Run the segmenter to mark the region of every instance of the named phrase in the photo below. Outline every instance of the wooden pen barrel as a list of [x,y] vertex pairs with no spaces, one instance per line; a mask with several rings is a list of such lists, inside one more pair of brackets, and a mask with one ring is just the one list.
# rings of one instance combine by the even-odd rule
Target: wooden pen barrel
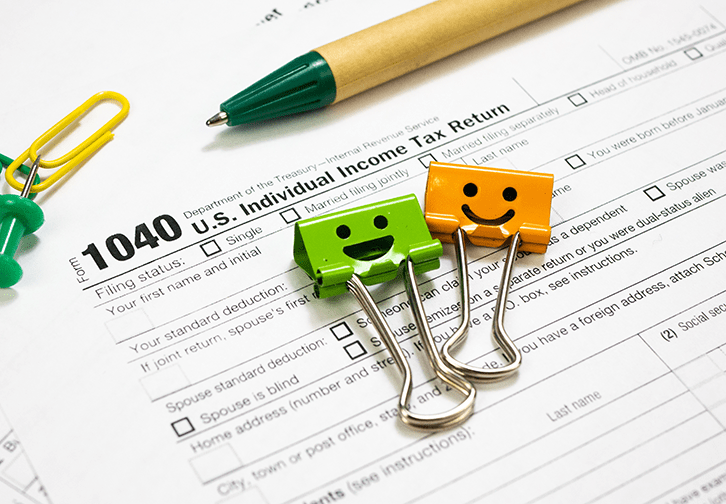
[[334,75],[337,91],[335,103],[513,29],[581,1],[576,0],[439,0],[422,7],[315,49],[328,63]]

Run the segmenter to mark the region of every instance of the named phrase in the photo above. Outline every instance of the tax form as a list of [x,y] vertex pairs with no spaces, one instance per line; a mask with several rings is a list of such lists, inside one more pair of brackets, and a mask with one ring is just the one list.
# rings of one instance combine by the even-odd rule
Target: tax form
[[[132,105],[129,117],[114,130],[116,136],[59,187],[37,197],[47,221],[17,255],[25,275],[18,285],[1,293],[0,404],[36,475],[24,480],[47,492],[38,502],[117,503],[329,504],[335,502],[726,503],[726,199],[726,5],[717,1],[588,1],[321,111],[240,128],[208,129],[203,124],[221,101],[298,54],[416,7],[425,2],[288,1],[255,5],[133,2],[124,10],[76,2],[7,8],[19,23],[10,27],[0,52],[10,67],[39,70],[3,81],[0,153],[17,157],[43,130],[91,95],[106,88],[126,95]],[[350,294],[317,300],[311,281],[292,260],[293,226],[298,220],[412,193],[422,202],[428,165],[432,160],[554,174],[550,245],[545,254],[518,255],[504,324],[524,356],[520,371],[502,382],[479,385],[474,415],[459,427],[436,433],[413,431],[397,420],[396,406],[401,379],[377,332]],[[461,399],[428,369],[401,279],[370,289],[414,370],[413,410],[420,413],[441,412]],[[507,362],[489,335],[505,250],[468,246],[472,323],[468,340],[454,355],[473,365],[494,368]],[[428,319],[439,347],[451,336],[462,314],[453,248],[445,244],[441,267],[418,277]],[[76,144],[116,111],[108,103],[92,112],[43,156],[53,160]]]

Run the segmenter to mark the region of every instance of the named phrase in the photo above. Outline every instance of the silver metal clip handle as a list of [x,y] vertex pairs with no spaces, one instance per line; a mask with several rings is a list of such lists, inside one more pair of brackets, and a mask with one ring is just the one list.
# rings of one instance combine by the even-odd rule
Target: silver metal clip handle
[[496,368],[480,368],[471,366],[456,359],[451,355],[451,351],[461,344],[466,339],[471,319],[470,312],[468,270],[464,233],[459,227],[454,234],[454,238],[460,282],[460,292],[462,303],[462,320],[460,326],[443,346],[441,352],[441,358],[450,367],[471,380],[483,382],[489,382],[504,379],[517,371],[522,361],[522,355],[506,332],[504,325],[504,318],[514,262],[521,240],[519,231],[512,237],[504,265],[495,306],[493,326],[492,330],[494,339],[506,356],[510,363]]
[[401,347],[372,297],[359,277],[355,274],[347,283],[347,288],[354,295],[380,335],[404,378],[398,403],[399,416],[405,425],[422,430],[438,430],[454,427],[465,421],[473,412],[476,390],[472,384],[456,374],[444,364],[436,350],[433,338],[421,303],[419,290],[415,280],[414,265],[409,256],[406,263],[405,276],[406,287],[427,358],[439,378],[465,396],[463,401],[447,412],[432,414],[417,414],[412,412],[409,407],[413,386],[412,372]]

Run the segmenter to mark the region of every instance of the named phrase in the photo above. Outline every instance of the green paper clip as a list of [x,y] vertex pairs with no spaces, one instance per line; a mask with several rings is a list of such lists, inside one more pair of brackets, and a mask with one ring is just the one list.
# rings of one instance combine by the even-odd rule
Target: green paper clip
[[[296,262],[315,282],[314,287],[316,293],[321,299],[350,291],[355,296],[385,343],[404,378],[398,406],[399,416],[406,425],[427,430],[447,428],[458,425],[469,417],[473,409],[476,390],[468,381],[454,373],[439,357],[430,328],[426,320],[415,275],[438,268],[443,249],[440,241],[431,237],[416,196],[412,194],[302,221],[296,223],[293,254]],[[395,280],[401,265],[405,265],[404,275],[409,301],[418,307],[414,314],[427,357],[437,376],[464,395],[465,399],[450,411],[439,414],[413,414],[408,407],[413,387],[411,370],[403,351],[365,286]]]

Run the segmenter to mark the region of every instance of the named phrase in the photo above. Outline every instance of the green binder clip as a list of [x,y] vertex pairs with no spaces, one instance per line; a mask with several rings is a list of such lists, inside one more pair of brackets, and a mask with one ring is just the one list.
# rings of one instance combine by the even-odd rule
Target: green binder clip
[[[452,371],[439,357],[430,328],[427,321],[415,275],[438,268],[443,249],[440,241],[431,237],[415,194],[396,198],[298,222],[295,227],[294,260],[315,281],[314,290],[321,299],[349,291],[354,295],[385,343],[404,378],[398,405],[399,417],[408,426],[428,430],[442,429],[458,425],[469,417],[473,410],[476,390],[469,382]],[[404,264],[404,278],[409,301],[417,306],[414,315],[428,360],[438,377],[463,394],[466,399],[448,412],[433,414],[413,414],[408,406],[413,388],[411,369],[398,342],[366,287],[396,279],[400,266]]]

